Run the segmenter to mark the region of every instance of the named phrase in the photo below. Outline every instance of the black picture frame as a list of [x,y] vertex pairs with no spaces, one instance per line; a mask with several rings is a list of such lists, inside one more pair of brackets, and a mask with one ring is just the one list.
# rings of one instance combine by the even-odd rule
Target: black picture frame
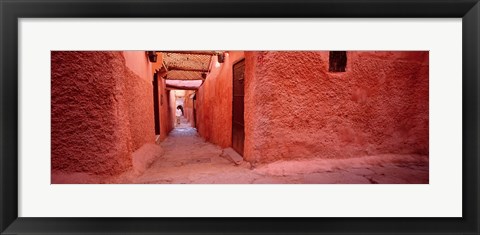
[[[479,234],[479,154],[479,106],[480,8],[479,0],[362,0],[260,0],[256,1],[220,0],[142,0],[97,1],[91,0],[0,0],[1,30],[0,84],[1,90],[0,102],[1,158],[1,178],[0,189],[1,193],[0,230],[2,234],[64,234],[75,233],[104,234],[200,234],[307,234],[375,234]],[[180,17],[309,17],[324,17],[347,18],[358,17],[385,18],[462,18],[463,62],[462,72],[463,158],[463,218],[457,218],[32,218],[18,217],[18,111],[18,18],[53,18],[63,17],[67,18]]]

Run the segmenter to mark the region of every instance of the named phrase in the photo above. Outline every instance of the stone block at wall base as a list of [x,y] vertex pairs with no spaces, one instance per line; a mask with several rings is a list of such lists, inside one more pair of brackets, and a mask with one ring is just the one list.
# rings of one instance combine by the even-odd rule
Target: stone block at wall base
[[243,161],[243,157],[234,150],[231,148],[227,148],[223,150],[222,155],[237,165],[241,164]]
[[148,143],[146,144],[145,144],[137,150],[132,154],[133,172],[136,174],[141,174],[147,169],[148,169],[153,162],[164,154],[164,151],[161,146],[160,146],[156,144]]

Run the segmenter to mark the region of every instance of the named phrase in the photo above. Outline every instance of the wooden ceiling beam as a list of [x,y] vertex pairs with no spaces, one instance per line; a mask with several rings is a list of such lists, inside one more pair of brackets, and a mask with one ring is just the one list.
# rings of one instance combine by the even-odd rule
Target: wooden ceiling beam
[[190,87],[182,86],[178,86],[168,85],[167,83],[166,88],[168,90],[196,90],[194,91],[198,90],[198,87]]
[[182,54],[186,54],[203,55],[216,55],[220,53],[216,51],[159,51],[157,52],[168,53]]
[[205,73],[210,72],[206,69],[200,69],[188,68],[173,66],[169,66],[168,69],[168,71],[173,71],[175,70],[180,71],[184,71],[199,72],[203,72]]
[[162,77],[163,79],[168,80],[177,80],[190,81],[205,80],[205,79],[196,78],[194,79],[190,79],[174,78],[168,78],[168,76],[166,77]]

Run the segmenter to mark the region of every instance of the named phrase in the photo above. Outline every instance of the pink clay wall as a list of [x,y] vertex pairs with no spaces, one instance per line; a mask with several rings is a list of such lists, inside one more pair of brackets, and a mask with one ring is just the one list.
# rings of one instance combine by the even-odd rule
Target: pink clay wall
[[245,147],[244,158],[253,163],[262,163],[282,159],[294,159],[311,157],[328,158],[344,158],[387,153],[416,153],[429,155],[428,110],[429,61],[428,52],[347,52],[348,60],[346,73],[328,73],[329,52],[325,52],[246,52],[245,97]]
[[129,169],[132,165],[130,154],[132,150],[129,125],[128,104],[124,91],[126,80],[121,78],[125,77],[125,67],[123,57],[120,52],[53,52],[51,54],[51,150],[52,170],[66,172],[88,172],[102,174],[115,174]]
[[212,57],[213,65],[210,73],[207,77],[203,85],[198,89],[196,102],[197,108],[197,127],[199,134],[207,140],[222,147],[230,147],[232,139],[231,133],[232,131],[232,74],[233,64],[243,59],[244,55],[243,51],[230,51],[225,57],[225,61],[218,66],[214,66],[218,58]]
[[[147,82],[151,82],[153,78],[152,65],[152,63],[151,63],[146,55],[145,51],[123,51],[123,55],[125,59],[126,66],[134,73],[141,78]],[[157,61],[161,61],[162,57],[161,59],[162,54],[158,52],[157,57]]]
[[185,115],[184,115],[187,120],[192,126],[192,127],[194,126],[193,107],[193,101],[190,97],[195,91],[188,90],[185,94],[184,109]]
[[71,51],[57,52],[53,51],[51,55],[51,110],[52,172],[71,173],[79,172],[95,174],[105,174],[112,175],[127,171],[132,167],[132,153],[144,144],[154,142],[153,99],[153,94],[151,81],[153,77],[149,63],[144,56],[144,52],[79,52]]
[[[170,91],[166,90],[166,81],[159,74],[158,79],[158,94],[159,106],[160,130],[160,141],[163,141],[168,135],[173,128],[172,123],[173,123],[171,114],[171,110],[169,106],[170,102]],[[163,63],[162,53],[157,53],[157,62],[153,64],[152,73],[159,70],[162,67]]]
[[161,104],[159,111],[160,111],[160,140],[164,140],[168,135],[172,129],[173,127],[173,122],[170,104],[171,104],[171,100],[170,102],[171,97],[170,90],[166,90],[166,84],[164,79],[160,78],[159,79],[158,81],[159,85],[159,100]]
[[169,115],[169,125],[173,128],[175,127],[176,119],[176,100],[175,91],[173,90],[167,90],[168,98],[167,115]]
[[205,84],[198,89],[197,96],[197,130],[200,136],[201,136],[206,140],[210,140],[210,131],[208,127],[207,123],[210,123],[210,111],[208,108],[211,104],[207,103],[205,97],[205,92],[206,88],[203,87]]
[[128,102],[128,109],[132,142],[132,150],[134,151],[138,149],[146,143],[154,143],[155,139],[154,118],[153,90],[152,86],[153,76],[151,65],[144,51],[124,51],[123,54],[128,73],[130,73],[127,80],[126,94]]

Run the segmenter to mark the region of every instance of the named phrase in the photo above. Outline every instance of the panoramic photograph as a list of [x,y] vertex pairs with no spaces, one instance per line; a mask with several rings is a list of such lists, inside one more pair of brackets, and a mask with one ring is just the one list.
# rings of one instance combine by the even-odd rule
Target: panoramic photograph
[[429,184],[429,51],[233,51],[223,50],[201,51],[51,51],[51,184]]

